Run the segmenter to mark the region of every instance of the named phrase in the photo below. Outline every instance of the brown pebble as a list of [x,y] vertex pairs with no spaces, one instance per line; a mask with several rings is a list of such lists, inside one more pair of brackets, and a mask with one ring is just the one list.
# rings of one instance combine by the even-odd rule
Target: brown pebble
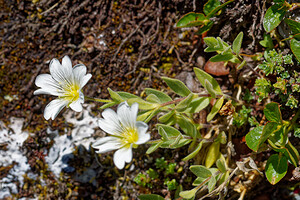
[[224,66],[224,62],[223,61],[217,62],[213,62],[209,61],[205,63],[204,70],[208,73],[213,75],[218,76],[228,75],[230,70],[228,66]]

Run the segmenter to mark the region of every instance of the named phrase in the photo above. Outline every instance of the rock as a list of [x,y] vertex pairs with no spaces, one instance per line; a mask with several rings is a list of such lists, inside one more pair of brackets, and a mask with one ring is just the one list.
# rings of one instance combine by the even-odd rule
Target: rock
[[207,73],[217,76],[221,76],[228,75],[230,70],[229,67],[225,66],[224,67],[224,63],[223,61],[217,62],[213,62],[209,61],[205,63],[204,69]]

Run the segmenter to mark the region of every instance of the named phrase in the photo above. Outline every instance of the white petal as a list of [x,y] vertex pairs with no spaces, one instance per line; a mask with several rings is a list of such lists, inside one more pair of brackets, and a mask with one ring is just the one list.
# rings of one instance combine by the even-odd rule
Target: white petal
[[104,119],[99,119],[98,124],[101,129],[106,132],[113,135],[119,134],[122,130],[117,115],[112,109],[108,108],[109,109],[105,109],[102,113],[102,115]]
[[44,117],[46,120],[50,119],[51,116],[52,120],[54,120],[59,113],[68,103],[68,102],[62,99],[54,99],[56,100],[52,100],[45,108],[44,113]]
[[[61,65],[59,61],[55,58],[51,60],[50,65],[49,67],[51,76],[60,84],[66,84],[71,85],[73,84],[73,80],[72,67],[70,69],[69,64],[63,65]],[[69,58],[65,56],[64,59],[66,60],[63,62],[68,63],[68,61],[67,61]]]
[[136,103],[132,104],[132,105],[131,109],[130,106],[126,103],[128,102],[122,102],[119,106],[117,110],[118,115],[119,119],[121,122],[125,127],[129,127],[134,128],[135,126],[137,114],[138,108],[138,104]]
[[72,70],[72,63],[70,58],[68,57],[70,56],[65,55],[62,60],[62,65],[66,68],[70,69],[71,68]]
[[90,79],[92,76],[91,74],[88,74],[84,76],[80,81],[80,88],[83,88]]
[[120,148],[121,145],[118,140],[119,140],[118,138],[109,136],[110,137],[104,137],[99,139],[94,143],[92,145],[93,148],[98,149],[97,153],[104,153]]
[[81,102],[82,102],[80,98],[76,99],[78,100],[72,102],[69,106],[71,109],[77,112],[81,112],[82,111],[82,107]]
[[146,123],[139,121],[136,122],[136,123],[138,134],[138,141],[134,144],[141,144],[145,143],[150,140],[150,134],[146,133],[148,129],[148,125]]
[[86,66],[82,64],[78,64],[74,66],[73,69],[73,73],[76,80],[79,81],[83,78],[86,73]]
[[37,76],[35,82],[36,86],[41,87],[41,89],[36,90],[34,93],[35,95],[40,94],[47,94],[59,96],[62,92],[62,89],[60,85],[54,80],[50,74],[41,74]]
[[132,149],[131,147],[129,148],[122,148],[116,151],[114,155],[114,158],[113,159],[114,163],[118,169],[123,169],[125,165],[125,162],[129,163],[130,161],[131,163],[132,157]]

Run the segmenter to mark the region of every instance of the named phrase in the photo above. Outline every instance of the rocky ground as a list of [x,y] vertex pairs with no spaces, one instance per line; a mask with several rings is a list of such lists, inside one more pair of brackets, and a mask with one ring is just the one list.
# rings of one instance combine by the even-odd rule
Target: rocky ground
[[[205,63],[212,55],[203,51],[205,47],[201,35],[196,34],[197,28],[183,29],[175,28],[175,24],[182,15],[192,11],[201,12],[204,2],[200,1],[168,0],[164,1],[122,1],[59,0],[32,0],[28,1],[0,0],[0,57],[0,120],[1,124],[0,141],[0,176],[2,185],[0,187],[0,199],[24,199],[28,198],[53,199],[137,199],[138,194],[155,193],[166,197],[174,195],[174,191],[168,191],[163,179],[176,179],[185,189],[189,189],[192,174],[188,170],[189,164],[181,161],[186,150],[159,150],[154,155],[144,155],[148,146],[141,146],[135,151],[133,164],[120,171],[112,165],[111,153],[99,156],[94,153],[89,144],[98,136],[104,136],[96,124],[96,118],[100,116],[99,108],[100,104],[86,104],[84,113],[78,114],[68,110],[59,115],[55,120],[46,121],[43,117],[43,108],[53,98],[45,95],[34,96],[33,92],[36,88],[34,81],[38,74],[49,73],[49,61],[53,58],[61,59],[64,55],[69,55],[74,64],[82,63],[87,66],[88,72],[92,74],[92,78],[84,89],[84,95],[100,98],[109,98],[107,88],[139,94],[147,87],[164,89],[166,85],[160,80],[160,76],[177,77],[195,91],[198,87],[192,72],[193,66],[203,68]],[[250,55],[263,49],[258,43],[263,37],[262,21],[268,2],[256,0],[237,0],[225,8],[219,16],[213,18],[214,26],[208,33],[209,36],[219,36],[225,41],[232,42],[240,31],[244,32],[243,52]],[[160,170],[161,180],[157,180],[152,187],[139,186],[133,180],[138,173],[155,167],[155,159],[162,157],[170,163],[177,163],[175,173],[167,176]],[[263,178],[259,178],[246,195],[246,199],[289,199],[290,192],[282,183],[273,187]],[[224,90],[233,91],[234,87],[228,79],[231,75],[215,76]],[[240,193],[232,187],[228,194],[228,199],[239,199]],[[242,83],[243,87],[253,90],[254,76],[246,83]],[[240,137],[246,134],[241,131],[236,136],[237,146],[240,142]],[[249,153],[247,147],[241,144],[241,154]],[[157,134],[154,130],[151,137],[155,138]],[[254,62],[249,65],[255,67]]]

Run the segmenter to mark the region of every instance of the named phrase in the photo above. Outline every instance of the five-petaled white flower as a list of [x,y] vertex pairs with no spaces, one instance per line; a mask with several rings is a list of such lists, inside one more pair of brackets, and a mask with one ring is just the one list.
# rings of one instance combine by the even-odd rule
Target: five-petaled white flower
[[111,135],[106,137],[101,138],[94,143],[91,147],[98,149],[97,153],[104,153],[113,150],[118,149],[114,154],[113,160],[115,165],[120,169],[124,168],[125,162],[129,163],[132,159],[132,147],[137,147],[137,145],[142,144],[146,142],[150,139],[150,134],[146,133],[148,129],[148,125],[141,121],[136,121],[138,110],[138,103],[135,103],[130,107],[125,101],[118,106],[117,113],[111,109],[105,109],[102,113],[103,118],[99,119],[99,127],[103,130]]
[[45,119],[47,120],[50,118],[55,119],[56,117],[63,108],[67,106],[77,112],[82,112],[82,105],[81,105],[84,101],[84,96],[81,90],[86,84],[92,76],[91,74],[86,74],[86,66],[82,64],[77,64],[72,69],[72,64],[70,59],[68,56],[64,56],[62,60],[62,64],[55,58],[51,60],[49,68],[50,70],[50,74],[41,74],[35,79],[35,85],[41,88],[34,92],[35,95],[42,94],[48,94],[58,96],[58,98],[52,101],[45,107],[44,114]]

